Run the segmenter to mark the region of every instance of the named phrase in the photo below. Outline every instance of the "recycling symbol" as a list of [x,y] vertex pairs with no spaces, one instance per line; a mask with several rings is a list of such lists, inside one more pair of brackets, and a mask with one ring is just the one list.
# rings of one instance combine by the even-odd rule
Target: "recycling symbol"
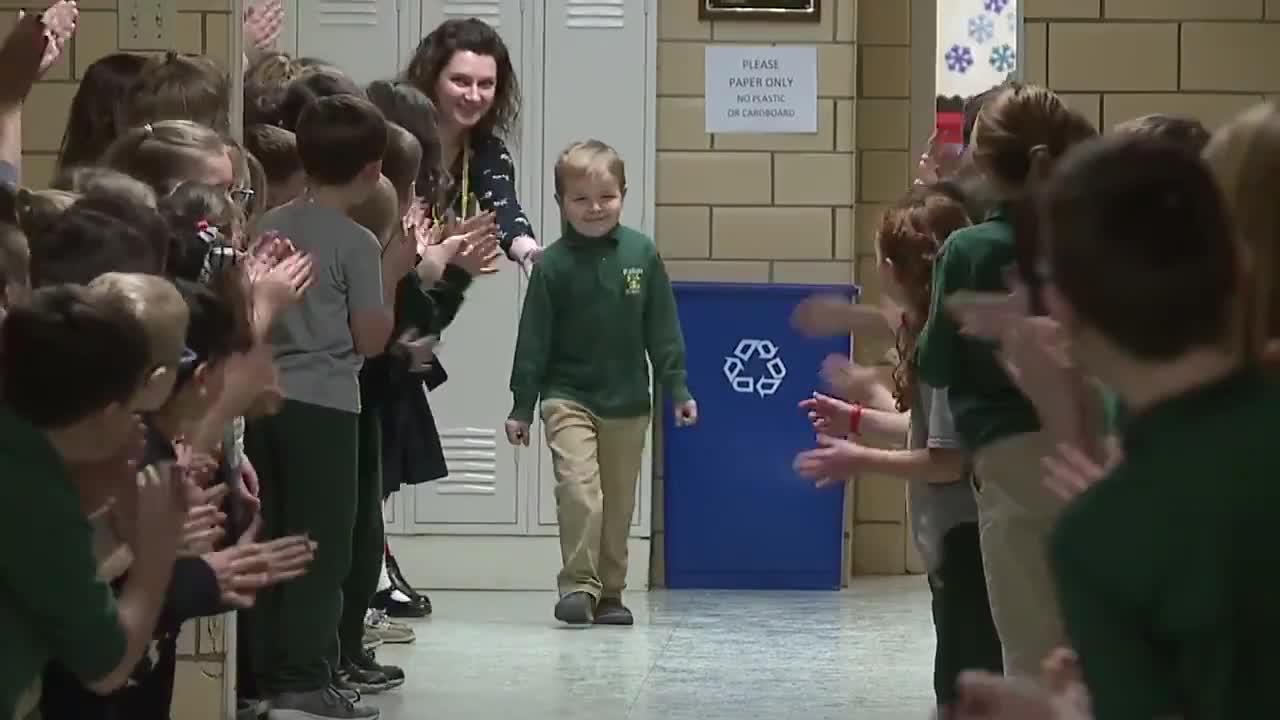
[[[786,368],[779,354],[779,349],[771,340],[741,339],[737,345],[733,353],[724,359],[723,372],[735,392],[747,394],[756,394],[763,398],[772,395],[778,391],[786,375]],[[759,377],[753,377],[745,372],[747,364],[753,360],[764,361],[764,374]]]

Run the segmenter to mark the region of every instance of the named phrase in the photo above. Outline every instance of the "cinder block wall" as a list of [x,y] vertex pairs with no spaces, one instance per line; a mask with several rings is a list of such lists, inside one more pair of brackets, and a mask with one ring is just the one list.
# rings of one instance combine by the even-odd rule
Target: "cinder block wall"
[[[117,0],[78,0],[81,11],[79,30],[68,51],[31,93],[24,110],[23,135],[23,184],[37,188],[46,187],[52,178],[56,157],[65,127],[69,105],[84,70],[98,58],[119,51]],[[169,0],[178,6],[176,51],[204,53],[226,61],[230,28],[230,0]],[[0,32],[8,33],[20,8],[43,7],[49,3],[29,0],[0,0]]]
[[1280,0],[1023,0],[1026,5],[1026,80],[1049,85],[1105,129],[1121,121],[1152,112],[1176,112],[1194,115],[1213,127],[1280,90],[1280,4]]
[[[865,302],[879,299],[871,241],[881,205],[896,198],[907,186],[910,163],[911,25],[910,0],[822,0],[821,23],[704,22],[697,19],[697,3],[686,0],[659,0],[656,238],[674,278],[682,280],[799,283],[845,283],[855,280],[863,286]],[[711,135],[704,132],[704,48],[709,44],[790,44],[818,47],[819,132],[814,135]],[[853,531],[851,563],[856,574],[901,574],[914,564],[905,539],[905,506],[902,482],[883,478],[864,478],[854,486],[849,509]],[[861,361],[874,364],[882,360],[886,347],[861,344],[856,355]],[[655,561],[660,563],[663,534],[660,512],[655,518]],[[661,467],[654,468],[661,488]]]

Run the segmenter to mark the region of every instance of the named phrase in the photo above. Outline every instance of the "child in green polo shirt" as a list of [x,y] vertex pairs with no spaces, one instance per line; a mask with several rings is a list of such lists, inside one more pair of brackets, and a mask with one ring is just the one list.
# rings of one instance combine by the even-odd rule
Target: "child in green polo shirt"
[[510,384],[515,402],[505,429],[511,444],[528,446],[534,408],[541,397],[541,416],[557,482],[556,495],[563,567],[559,575],[555,617],[565,623],[631,625],[634,617],[621,601],[627,573],[627,542],[634,510],[635,492],[651,414],[650,361],[658,382],[672,395],[679,427],[697,422],[697,406],[686,385],[685,350],[674,298],[662,260],[650,238],[619,223],[626,186],[624,163],[615,150],[602,142],[590,140],[571,144],[558,158],[554,173],[556,193],[564,222],[564,236],[548,248],[532,272],[521,318]]
[[1048,453],[1049,444],[1031,402],[1019,391],[996,356],[996,345],[962,335],[955,320],[943,308],[948,296],[959,291],[1008,292],[1005,277],[1035,238],[1014,236],[1020,198],[1047,175],[1056,159],[1081,140],[1097,135],[1093,127],[1046,88],[1010,84],[982,108],[976,121],[971,150],[975,164],[1003,200],[984,222],[956,232],[947,240],[934,266],[931,308],[913,357],[918,379],[934,388],[946,388],[956,428],[965,449],[973,454],[980,520],[980,540],[992,613],[1002,644],[1007,674],[1038,676],[1041,661],[1063,640],[1042,545],[1063,501],[1043,487],[1040,459]]
[[1079,659],[1097,720],[1162,717],[1231,718],[1262,717],[1274,712],[1274,681],[1280,674],[1280,614],[1280,563],[1274,550],[1274,513],[1280,502],[1280,462],[1275,451],[1275,428],[1280,427],[1280,387],[1263,377],[1244,338],[1243,258],[1220,190],[1204,164],[1187,150],[1152,139],[1117,136],[1092,143],[1068,157],[1047,189],[1042,220],[1046,227],[1046,303],[1069,334],[1076,359],[1119,395],[1131,414],[1123,428],[1124,460],[1102,480],[1070,504],[1052,533],[1050,556],[1068,634]]
[[[5,400],[0,416],[0,518],[0,636],[0,718],[23,718],[37,706],[44,664],[57,660],[97,692],[111,692],[126,681],[150,641],[170,577],[186,508],[183,487],[160,468],[140,475],[131,497],[116,499],[134,510],[136,555],[132,573],[117,598],[98,573],[89,527],[67,465],[105,460],[137,438],[132,406],[152,366],[148,335],[131,308],[103,291],[58,285],[36,291],[28,302],[10,310],[0,330],[0,394]],[[32,537],[43,538],[38,549],[31,548]]]

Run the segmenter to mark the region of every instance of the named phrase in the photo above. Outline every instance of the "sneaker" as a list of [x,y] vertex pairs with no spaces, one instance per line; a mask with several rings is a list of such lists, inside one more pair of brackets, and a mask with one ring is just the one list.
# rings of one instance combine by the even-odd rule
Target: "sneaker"
[[366,626],[364,630],[362,642],[364,650],[371,650],[375,649],[383,644],[383,640],[380,636],[373,632]]
[[271,708],[268,712],[268,720],[376,720],[381,715],[377,708],[351,701],[332,686],[320,689],[303,692],[280,693],[271,699]]
[[372,633],[385,643],[398,644],[406,644],[414,642],[416,638],[414,630],[406,624],[390,621],[384,611],[371,609],[366,615],[366,633]]
[[375,694],[391,688],[392,684],[388,677],[378,670],[363,668],[345,659],[340,664],[335,683],[337,686],[355,690],[361,694]]
[[572,625],[589,625],[593,623],[595,600],[590,594],[580,591],[565,594],[557,603],[554,610],[554,615],[557,620]]
[[390,617],[401,618],[422,618],[431,614],[431,608],[430,601],[423,597],[421,603],[415,602],[401,591],[393,587],[376,592],[370,603],[370,607],[383,611]]
[[632,613],[622,602],[620,598],[602,598],[596,606],[594,624],[607,625],[630,626],[634,624],[634,618]]
[[400,667],[391,665],[384,665],[377,662],[375,654],[371,651],[362,652],[359,657],[351,658],[347,661],[353,665],[364,670],[382,673],[388,680],[391,688],[398,687],[404,683],[405,673]]
[[237,700],[237,707],[235,716],[236,720],[258,720],[267,714],[268,707],[266,703],[256,699],[242,698]]
[[418,593],[403,575],[397,561],[391,553],[388,545],[385,554],[388,576],[392,584],[392,589],[397,591],[402,597],[393,599],[409,603],[417,607],[423,615],[407,615],[401,616],[391,613],[393,617],[420,617],[432,614],[432,606],[428,597],[424,594]]

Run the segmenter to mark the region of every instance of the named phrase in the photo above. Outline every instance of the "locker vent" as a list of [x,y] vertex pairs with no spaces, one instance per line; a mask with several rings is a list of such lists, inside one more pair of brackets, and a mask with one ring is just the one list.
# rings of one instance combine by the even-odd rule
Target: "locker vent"
[[474,428],[444,428],[440,434],[449,475],[433,483],[438,493],[448,495],[494,495],[496,491],[497,433],[494,429]]
[[476,0],[468,1],[446,0],[443,4],[443,14],[445,19],[468,18],[477,18],[495,28],[500,26],[502,13],[502,0]]
[[625,0],[566,0],[566,27],[576,29],[619,29],[625,27]]
[[318,24],[328,26],[377,26],[379,21],[378,16],[378,0],[327,0],[318,4]]

